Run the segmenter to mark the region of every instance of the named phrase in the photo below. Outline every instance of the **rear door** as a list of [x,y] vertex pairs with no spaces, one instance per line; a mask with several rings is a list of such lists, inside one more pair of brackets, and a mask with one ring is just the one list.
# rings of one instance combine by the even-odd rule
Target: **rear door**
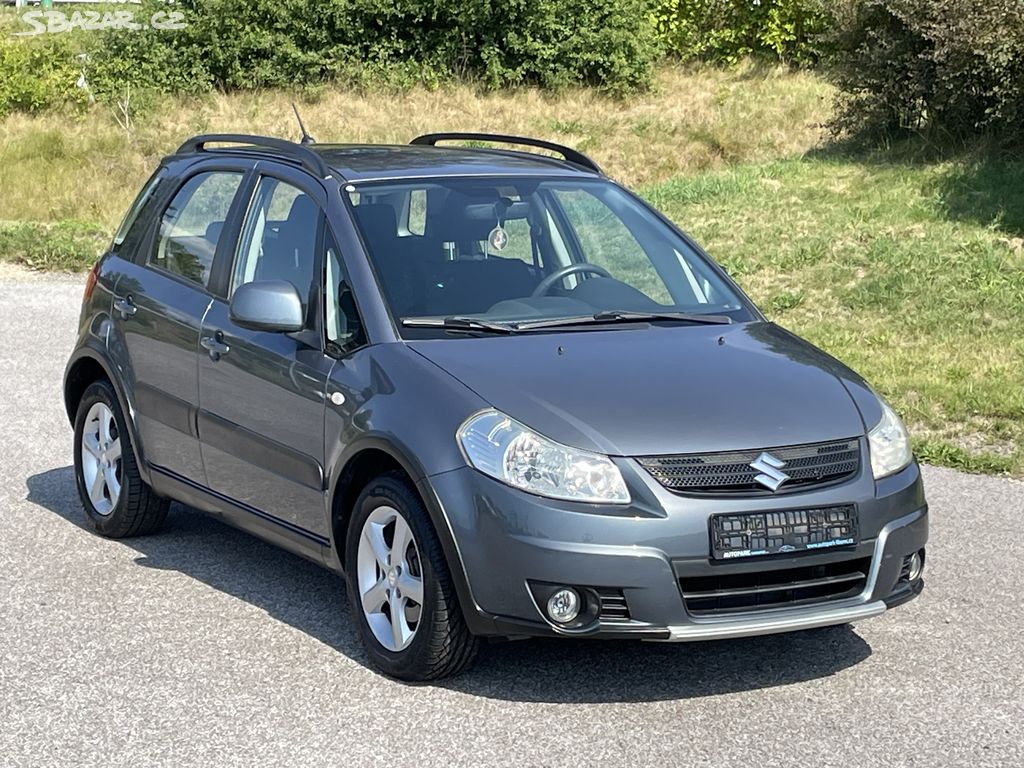
[[114,332],[111,336],[112,353],[120,365],[136,409],[136,421],[147,462],[203,485],[206,481],[197,435],[199,329],[213,298],[210,287],[214,256],[228,238],[221,237],[240,207],[235,198],[245,179],[245,164],[228,165],[203,169],[185,177],[160,205],[156,220],[133,260],[121,266],[113,303]]
[[[325,542],[329,534],[324,495],[324,390],[334,360],[324,354],[320,306],[325,190],[302,173],[263,163],[243,222],[234,258],[227,257],[222,291],[214,297],[202,325],[201,338],[215,350],[199,356],[199,431],[208,484],[212,489],[289,528],[302,530]],[[239,285],[260,280],[289,280],[304,300],[308,326],[303,331],[288,334],[253,331],[235,325],[229,318],[229,297]]]

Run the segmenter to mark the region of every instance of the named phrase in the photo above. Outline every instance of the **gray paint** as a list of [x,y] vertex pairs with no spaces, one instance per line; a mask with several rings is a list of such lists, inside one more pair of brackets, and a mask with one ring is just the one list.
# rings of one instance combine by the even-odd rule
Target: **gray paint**
[[202,335],[217,335],[231,350],[215,360],[211,354],[199,354],[199,384],[200,392],[199,431],[209,486],[220,493],[320,535],[327,533],[323,516],[324,406],[325,381],[334,362],[321,351],[289,335],[241,328],[229,319],[226,302],[215,300],[203,324]]
[[229,309],[230,320],[236,325],[250,330],[283,333],[300,331],[304,326],[304,316],[302,302],[296,289],[290,282],[278,280],[269,280],[243,284],[237,288],[231,298]]
[[[465,467],[430,479],[444,503],[478,606],[490,614],[543,622],[525,587],[526,578],[623,588],[635,619],[653,626],[689,624],[675,580],[675,574],[708,574],[708,520],[712,514],[736,512],[751,508],[750,498],[706,499],[680,497],[665,490],[632,462],[625,462],[632,491],[641,499],[626,514],[611,516],[597,506],[554,502],[519,492]],[[924,518],[891,540],[897,546],[881,555],[878,584],[864,599],[877,600],[887,596],[895,584],[902,555],[925,545],[927,508],[916,464],[891,478],[884,497],[877,497],[869,468],[864,466],[856,478],[844,485],[792,496],[757,498],[756,509],[768,511],[855,502],[861,515],[861,542],[857,553],[811,555],[811,562],[826,562],[874,554],[876,538],[887,523],[910,512],[922,511]],[[793,567],[792,558],[729,563],[732,571]]]
[[163,272],[112,257],[107,263],[115,276],[115,298],[130,299],[138,310],[128,318],[113,312],[108,344],[114,368],[122,375],[123,385],[136,407],[136,426],[149,463],[206,482],[195,423],[195,415],[199,404],[197,351],[201,321],[213,298],[203,289]]
[[[317,330],[275,334],[233,322],[224,297],[242,210],[239,200],[228,217],[212,272],[211,292],[142,265],[146,238],[137,253],[109,254],[100,265],[99,287],[83,308],[78,342],[66,375],[72,389],[82,359],[100,360],[122,398],[147,476],[159,491],[198,507],[313,560],[341,570],[331,524],[331,504],[347,465],[368,450],[385,451],[406,470],[423,497],[445,549],[469,626],[478,633],[503,635],[567,633],[545,623],[526,586],[527,579],[624,589],[635,620],[630,625],[592,625],[576,632],[664,639],[692,636],[675,577],[722,567],[708,563],[708,521],[716,513],[855,503],[860,511],[862,540],[855,553],[873,557],[873,585],[855,601],[858,605],[890,598],[901,558],[927,541],[927,510],[917,465],[876,483],[865,460],[856,477],[839,485],[775,497],[697,499],[671,494],[629,456],[771,447],[863,436],[881,415],[876,398],[862,379],[837,361],[786,331],[761,319],[731,326],[627,326],[583,332],[405,342],[399,339],[336,180],[304,177],[339,245],[370,343],[337,360],[325,352]],[[611,507],[547,500],[507,487],[466,466],[454,433],[468,416],[491,405],[566,445],[612,454],[630,489],[631,505]],[[320,148],[348,179],[449,173],[580,173],[546,159],[534,161],[497,152],[454,152],[431,148]],[[236,300],[235,315],[280,326],[294,319],[293,297],[282,287],[254,286]],[[294,180],[300,172],[269,160],[185,156],[166,160],[170,179],[212,165],[246,166]],[[729,564],[734,570],[783,567],[797,559]],[[800,557],[800,563],[851,558],[849,551]],[[130,297],[136,312],[130,316],[111,309]],[[251,171],[238,193],[245,200],[256,181]]]
[[730,326],[652,327],[639,323],[634,330],[618,327],[613,330],[472,339],[468,338],[412,342],[408,345],[454,376],[492,405],[559,442],[583,449],[624,456],[701,452],[794,445],[855,436],[864,432],[863,420],[842,379],[852,374],[810,345],[765,322]]

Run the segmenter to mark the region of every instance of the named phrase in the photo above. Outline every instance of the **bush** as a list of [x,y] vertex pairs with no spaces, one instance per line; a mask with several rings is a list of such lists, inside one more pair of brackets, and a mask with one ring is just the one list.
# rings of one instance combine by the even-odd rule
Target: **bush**
[[87,92],[75,86],[82,71],[75,57],[76,52],[67,40],[55,35],[48,35],[38,39],[15,39],[0,36],[0,117],[12,111],[34,112],[67,103],[82,104],[87,100]]
[[79,271],[90,268],[96,261],[109,241],[110,233],[96,223],[73,220],[66,220],[51,224],[35,222],[0,222],[0,261],[17,263],[32,269],[51,271]]
[[831,74],[841,91],[832,128],[835,133],[876,141],[911,132],[924,132],[943,139],[959,140],[982,133],[1004,142],[1020,144],[1024,122],[1024,3],[1020,0],[847,0],[839,16]]
[[814,62],[820,54],[820,34],[828,27],[829,17],[821,0],[659,0],[652,17],[666,51],[684,60],[697,58],[731,65],[748,56],[765,56],[788,63],[805,64]]
[[108,33],[92,59],[90,79],[99,94],[115,92],[126,84],[165,92],[302,86],[337,79],[364,84],[379,81],[435,84],[448,78],[477,78],[490,88],[531,84],[551,88],[583,83],[622,93],[647,87],[658,50],[648,16],[648,0],[421,0],[325,0],[317,4],[302,0],[209,0],[185,5],[187,27],[176,31],[145,29],[133,34]]

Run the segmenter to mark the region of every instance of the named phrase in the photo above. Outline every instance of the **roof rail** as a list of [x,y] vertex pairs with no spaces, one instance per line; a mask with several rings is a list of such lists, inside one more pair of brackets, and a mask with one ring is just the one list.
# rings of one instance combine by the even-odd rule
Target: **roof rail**
[[240,134],[205,134],[195,136],[187,140],[176,150],[176,154],[182,154],[207,151],[207,145],[214,143],[234,144],[243,145],[243,148],[251,147],[273,149],[300,163],[305,168],[323,178],[330,176],[332,172],[320,155],[306,147],[287,140],[260,136]]
[[600,175],[605,175],[597,163],[580,151],[555,143],[539,139],[509,135],[466,132],[444,132],[420,135],[409,143],[415,145],[435,146],[439,141],[461,140],[466,141],[475,141],[522,145],[550,150],[561,155],[564,160],[591,171]]

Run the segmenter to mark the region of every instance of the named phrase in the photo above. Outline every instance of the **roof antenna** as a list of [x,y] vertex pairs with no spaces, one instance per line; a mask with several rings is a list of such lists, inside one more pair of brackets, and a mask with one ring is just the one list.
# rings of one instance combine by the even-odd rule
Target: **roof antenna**
[[301,145],[307,145],[316,143],[315,139],[308,133],[304,125],[296,105],[293,101],[292,103],[292,107],[300,127],[302,134],[300,142]]

